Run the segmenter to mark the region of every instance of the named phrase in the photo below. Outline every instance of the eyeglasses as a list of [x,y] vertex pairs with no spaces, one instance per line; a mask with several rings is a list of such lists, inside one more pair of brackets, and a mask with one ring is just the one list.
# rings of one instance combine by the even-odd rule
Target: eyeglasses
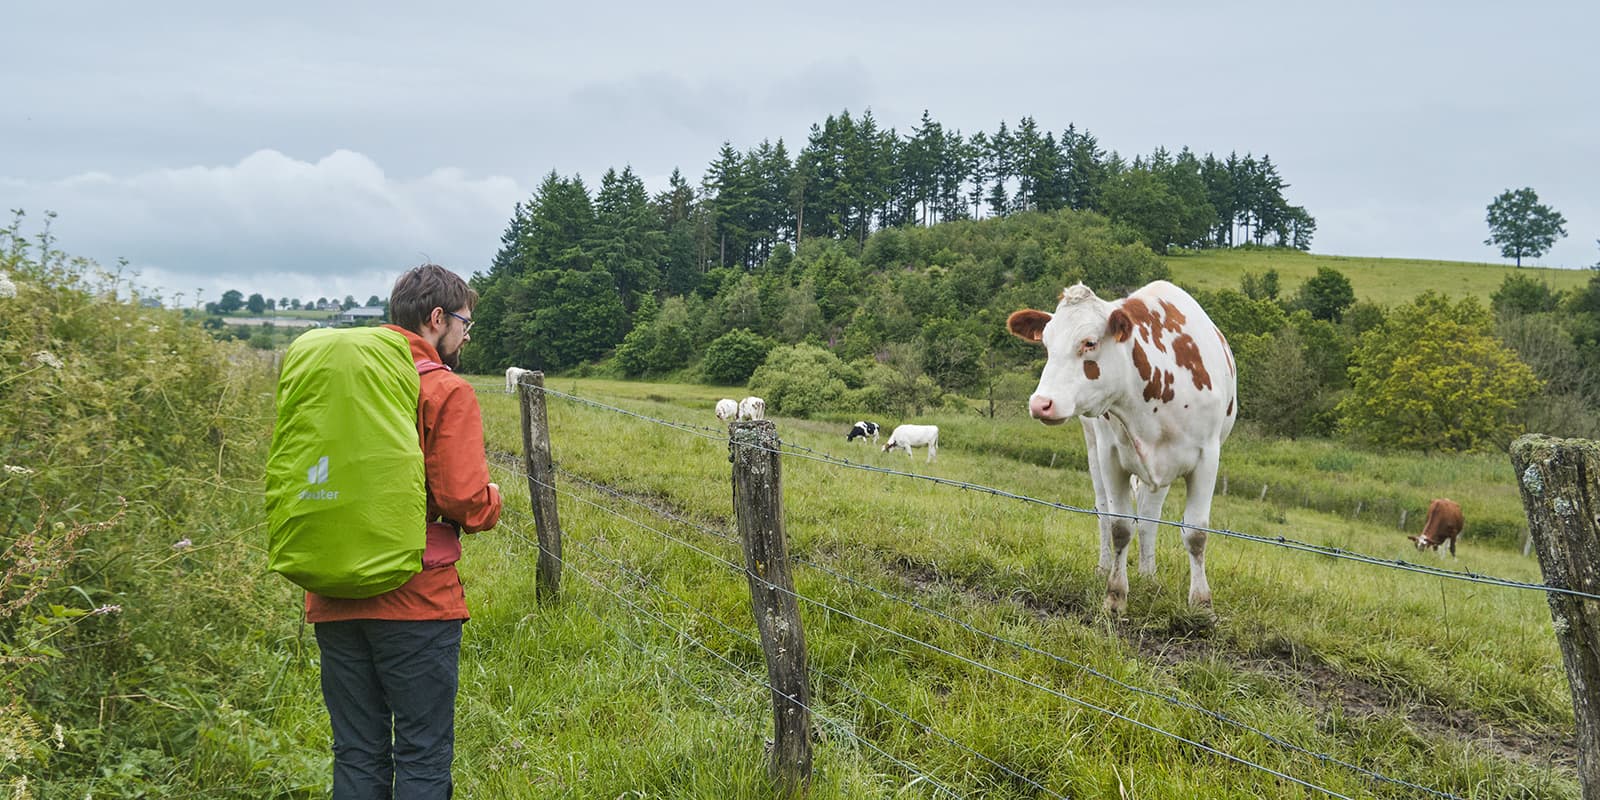
[[446,314],[460,321],[464,324],[464,332],[470,332],[475,323],[475,320],[449,311],[445,311]]

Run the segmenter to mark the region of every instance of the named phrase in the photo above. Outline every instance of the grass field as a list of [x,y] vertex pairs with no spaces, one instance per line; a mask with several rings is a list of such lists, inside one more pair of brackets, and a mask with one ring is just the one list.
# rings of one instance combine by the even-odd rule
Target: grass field
[[[1570,700],[1542,594],[1407,573],[1213,535],[1208,557],[1216,621],[1186,609],[1187,570],[1173,531],[1161,532],[1156,577],[1134,576],[1126,619],[1102,617],[1103,579],[1094,572],[1097,533],[1093,517],[791,455],[784,458],[785,515],[810,658],[817,747],[812,797],[1417,797],[1576,798]],[[766,797],[764,742],[773,733],[769,702],[732,520],[728,451],[709,409],[736,389],[551,378],[549,387],[698,428],[676,429],[555,397],[549,404],[566,562],[560,603],[534,603],[535,538],[519,456],[518,406],[487,377],[477,379],[496,476],[509,497],[501,529],[469,539],[463,570],[475,615],[464,644],[456,770],[463,797]],[[1538,583],[1537,563],[1521,555],[1516,530],[1476,538],[1474,517],[1514,527],[1519,503],[1504,456],[1376,456],[1327,444],[1264,441],[1240,432],[1223,453],[1235,490],[1216,499],[1213,526]],[[963,480],[1068,505],[1090,505],[1080,434],[1023,420],[930,416],[943,432],[935,464],[843,441],[848,422],[776,419],[784,442],[900,471]],[[1394,513],[1442,494],[1461,498],[1469,517],[1459,560],[1411,551]],[[1352,513],[1361,499],[1387,498],[1389,511]],[[1175,488],[1167,516],[1182,506]]]
[[1282,296],[1290,296],[1322,267],[1336,269],[1349,280],[1357,299],[1387,306],[1403,304],[1427,288],[1453,297],[1476,296],[1488,306],[1489,299],[1508,275],[1519,273],[1547,282],[1553,289],[1564,290],[1585,286],[1594,275],[1594,271],[1526,267],[1520,270],[1511,264],[1499,264],[1317,255],[1290,250],[1218,250],[1163,257],[1178,283],[1198,289],[1238,289],[1244,273],[1265,274],[1269,269],[1278,271]]

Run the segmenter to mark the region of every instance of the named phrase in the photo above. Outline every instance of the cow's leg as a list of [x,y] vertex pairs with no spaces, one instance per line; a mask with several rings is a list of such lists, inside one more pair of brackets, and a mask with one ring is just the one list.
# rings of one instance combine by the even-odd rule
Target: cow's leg
[[[1133,537],[1133,522],[1121,516],[1110,519],[1111,568],[1108,576],[1107,595],[1104,606],[1107,612],[1119,616],[1125,611],[1128,590],[1127,557],[1129,545]],[[1100,467],[1102,476],[1107,479],[1106,485],[1110,510],[1118,514],[1131,514],[1135,508],[1131,490],[1128,484],[1128,475],[1118,466],[1102,463]]]
[[937,452],[937,440],[929,443],[926,462],[930,463],[934,460]]
[[1098,570],[1102,573],[1109,573],[1112,569],[1112,519],[1106,515],[1110,510],[1110,505],[1101,476],[1100,459],[1095,432],[1087,420],[1081,422],[1086,445],[1087,460],[1095,501],[1100,538]]
[[1201,458],[1201,462],[1186,478],[1187,493],[1182,540],[1190,561],[1190,582],[1189,601],[1192,606],[1209,608],[1212,598],[1205,572],[1205,551],[1207,540],[1207,532],[1195,528],[1210,528],[1209,517],[1218,469],[1218,453],[1214,449]]
[[1171,486],[1152,487],[1141,481],[1135,494],[1137,515],[1142,518],[1136,525],[1139,545],[1139,572],[1143,575],[1153,575],[1156,571],[1155,548],[1157,539],[1158,525],[1154,520],[1160,519],[1165,500]]

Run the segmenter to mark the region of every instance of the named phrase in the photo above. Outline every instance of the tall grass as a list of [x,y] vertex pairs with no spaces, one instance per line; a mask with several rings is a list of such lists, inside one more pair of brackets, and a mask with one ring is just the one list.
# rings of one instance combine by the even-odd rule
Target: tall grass
[[[940,784],[962,796],[1120,796],[1143,797],[1308,797],[1322,794],[1088,707],[1098,706],[1349,796],[1416,796],[1407,790],[1286,749],[1188,707],[1212,709],[1305,748],[1402,780],[1472,797],[1574,797],[1569,751],[1550,749],[1571,735],[1570,707],[1542,595],[1401,573],[1214,536],[1208,565],[1219,617],[1213,624],[1187,611],[1185,564],[1170,530],[1161,536],[1157,577],[1135,577],[1127,620],[1106,620],[1098,611],[1105,584],[1093,569],[1097,534],[1093,518],[791,456],[784,463],[786,523],[796,557],[818,717],[817,797],[937,796]],[[709,533],[732,530],[726,443],[553,398],[550,409],[568,567],[562,603],[540,606],[533,601],[533,530],[526,513],[509,512],[501,530],[471,540],[465,565],[478,616],[468,629],[462,696],[462,787],[473,796],[756,796],[764,793],[762,746],[771,723],[751,621],[736,541]],[[846,445],[838,423],[778,420],[784,441],[906,471],[945,476],[1083,506],[1089,491],[1077,434],[1023,422],[931,417],[945,432],[936,464]],[[1486,514],[1515,499],[1478,491],[1511,478],[1473,456],[1427,465],[1331,448],[1296,456],[1291,446],[1245,439],[1224,455],[1225,468],[1273,474],[1299,485],[1306,465],[1324,464],[1328,485],[1362,471],[1403,499],[1478,492]],[[1251,533],[1276,533],[1391,558],[1418,558],[1394,523],[1277,504],[1237,492],[1218,498],[1212,524]],[[645,414],[713,426],[714,388],[551,379],[552,388],[600,397]],[[1452,567],[1537,582],[1537,566],[1498,541],[1467,540]],[[514,453],[518,443],[516,405],[505,395],[483,393],[490,448]],[[1004,440],[1043,443],[1063,453],[1053,469],[988,444]],[[583,486],[578,474],[695,521],[689,527]],[[497,468],[515,509],[528,501],[514,467]],[[903,596],[964,626],[880,594]],[[1010,647],[974,630],[1027,644]]]

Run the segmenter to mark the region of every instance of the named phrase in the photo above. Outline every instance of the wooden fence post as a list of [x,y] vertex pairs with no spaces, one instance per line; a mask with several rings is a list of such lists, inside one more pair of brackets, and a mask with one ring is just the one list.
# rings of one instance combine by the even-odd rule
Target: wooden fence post
[[1408,509],[1402,508],[1401,514],[1399,520],[1398,527],[1401,531],[1405,530],[1406,521],[1408,513]]
[[539,549],[536,578],[536,597],[541,603],[558,600],[561,574],[561,532],[557,509],[543,373],[539,371],[524,372],[519,381],[524,457],[531,505],[536,527]]
[[1264,501],[1268,493],[1269,485],[1265,483],[1262,486],[1260,494],[1258,498],[1258,502]]
[[810,698],[805,639],[792,579],[783,517],[778,437],[772,420],[736,421],[730,428],[730,460],[732,464],[733,504],[742,545],[753,610],[767,666],[775,720],[775,738],[769,769],[782,796],[800,796],[808,791],[812,767],[809,713]]
[[[1526,435],[1513,442],[1510,453],[1546,585],[1600,595],[1600,509],[1589,504],[1600,492],[1600,442]],[[1567,594],[1546,592],[1571,691],[1576,723],[1578,754],[1578,774],[1584,800],[1600,800],[1600,672],[1600,602]]]

